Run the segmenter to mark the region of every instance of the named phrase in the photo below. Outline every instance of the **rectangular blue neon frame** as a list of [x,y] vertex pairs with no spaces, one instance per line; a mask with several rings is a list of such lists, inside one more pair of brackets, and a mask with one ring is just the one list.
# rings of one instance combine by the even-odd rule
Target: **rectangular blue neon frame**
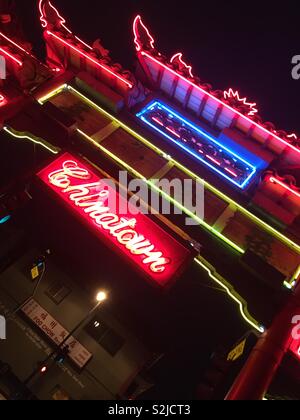
[[[257,168],[226,147],[220,143],[210,135],[184,118],[178,114],[173,110],[164,105],[158,101],[154,101],[136,115],[140,119],[152,128],[170,140],[195,158],[200,161],[239,188],[244,189],[253,177],[257,171]],[[235,181],[222,172],[205,160],[198,155],[193,152],[190,148],[186,147],[181,143],[170,136],[166,133],[161,130],[145,118],[144,114],[151,110],[155,109],[155,105],[160,107],[199,133],[210,141],[217,145],[231,155],[248,166],[252,171],[246,180],[241,184]]]

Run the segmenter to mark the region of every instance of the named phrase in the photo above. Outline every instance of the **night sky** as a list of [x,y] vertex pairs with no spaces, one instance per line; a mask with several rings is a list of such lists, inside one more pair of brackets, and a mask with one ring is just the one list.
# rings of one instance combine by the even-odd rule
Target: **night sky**
[[[156,41],[156,46],[162,53],[170,56],[179,51],[185,52],[185,59],[193,65],[194,73],[204,80],[212,84],[214,89],[237,88],[252,101],[257,102],[260,113],[264,120],[274,122],[277,128],[300,133],[300,123],[298,115],[300,108],[300,81],[293,80],[291,76],[292,65],[291,60],[294,55],[300,54],[299,16],[296,3],[291,1],[280,2],[282,5],[267,1],[243,1],[237,2],[213,1],[171,1],[167,0],[153,1],[143,0],[139,1],[69,0],[52,0],[65,16],[70,27],[82,38],[90,42],[98,38],[102,40],[105,47],[110,50],[113,58],[127,68],[133,68],[135,58],[131,26],[134,17],[138,12],[142,15],[146,24],[151,29]],[[42,54],[42,43],[39,36],[40,30],[36,5],[38,0],[18,0],[24,21],[25,31],[33,43],[38,54]]]

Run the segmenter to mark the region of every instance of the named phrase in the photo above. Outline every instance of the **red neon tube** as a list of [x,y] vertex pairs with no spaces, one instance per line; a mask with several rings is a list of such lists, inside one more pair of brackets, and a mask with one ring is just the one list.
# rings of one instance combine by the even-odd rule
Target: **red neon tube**
[[[59,14],[58,9],[55,8],[49,0],[49,5],[57,15],[58,19],[60,19],[60,23],[61,25],[68,33],[73,35],[73,34],[69,28],[65,25],[66,21],[63,17]],[[40,16],[40,20],[43,28],[47,28],[48,27],[48,23],[44,15],[42,7],[43,0],[40,0],[39,4]],[[93,48],[82,40],[79,37],[75,36],[76,39],[83,44],[89,49],[92,50]]]
[[300,342],[299,338],[298,340],[293,339],[290,346],[289,350],[298,358],[298,361],[300,358]]
[[256,105],[258,104],[254,103],[247,102],[247,98],[241,98],[239,92],[237,91],[233,91],[233,89],[231,87],[228,91],[224,91],[224,97],[225,99],[229,98],[229,99],[233,98],[235,99],[242,104],[248,107],[249,107],[250,110],[248,114],[249,117],[253,116],[258,113],[258,109],[254,107],[258,106]]
[[138,39],[139,38],[137,30],[137,25],[140,24],[147,35],[150,41],[151,48],[154,49],[154,43],[155,43],[154,39],[147,28],[143,23],[140,15],[138,15],[134,20],[133,26],[134,36],[134,42],[136,46],[137,51],[141,51],[141,46]]
[[2,48],[0,46],[0,51],[5,55],[15,62],[16,63],[21,67],[23,66],[23,63],[19,60],[17,59],[12,55],[6,51]]
[[164,127],[164,125],[161,121],[154,117],[152,117],[152,120],[156,122],[158,124]]
[[94,59],[90,56],[85,53],[61,38],[50,31],[47,31],[47,34],[53,37],[62,43],[75,51],[79,54],[103,69],[104,70],[109,73],[113,76],[121,81],[125,84],[131,89],[133,86],[130,82],[111,70],[107,67],[103,65],[98,61]]
[[176,60],[180,60],[179,61],[189,72],[190,77],[192,78],[194,77],[192,71],[192,66],[188,66],[185,62],[182,57],[183,57],[183,53],[177,53],[171,58],[170,63],[172,63]]
[[16,43],[8,37],[1,32],[0,31],[0,36],[2,37],[10,43],[14,45],[14,46],[22,51],[27,54],[31,54],[27,51],[22,47],[18,44]]
[[269,181],[272,183],[280,185],[283,188],[299,198],[300,198],[300,193],[294,189],[290,187],[286,184],[278,179],[273,177],[270,177]]
[[221,166],[221,163],[215,159],[211,156],[210,155],[206,155],[206,157],[214,163],[219,166]]
[[225,172],[226,171],[232,175],[232,176],[237,177],[239,176],[235,173],[235,172],[228,168],[225,168]]
[[175,131],[170,127],[166,127],[166,129],[178,138],[182,137]]

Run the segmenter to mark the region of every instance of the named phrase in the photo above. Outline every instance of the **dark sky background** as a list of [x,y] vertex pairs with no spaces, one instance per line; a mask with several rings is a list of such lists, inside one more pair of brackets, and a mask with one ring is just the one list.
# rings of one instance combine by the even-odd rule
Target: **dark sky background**
[[[110,50],[113,58],[128,68],[133,68],[135,56],[131,26],[134,16],[138,13],[142,14],[144,21],[151,30],[156,40],[156,46],[163,53],[169,55],[181,51],[185,53],[186,60],[193,64],[194,72],[204,80],[211,83],[215,89],[236,88],[244,95],[258,104],[260,114],[265,120],[274,122],[278,129],[300,132],[300,81],[294,81],[291,76],[291,61],[293,56],[300,53],[300,36],[299,13],[296,2],[286,0],[278,5],[274,2],[264,1],[241,1],[237,2],[210,0],[211,1],[127,0],[122,1],[116,0],[52,0],[67,18],[67,22],[76,34],[89,42],[99,38],[103,41],[104,46]],[[40,54],[42,46],[39,36],[40,32],[37,9],[37,0],[17,0],[24,20],[25,30]]]

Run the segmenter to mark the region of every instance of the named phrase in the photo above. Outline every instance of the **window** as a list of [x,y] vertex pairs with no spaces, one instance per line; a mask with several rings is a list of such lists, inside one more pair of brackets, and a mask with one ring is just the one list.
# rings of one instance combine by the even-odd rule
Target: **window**
[[54,282],[56,283],[52,284],[46,292],[46,294],[54,303],[58,305],[71,293],[71,289],[70,289],[66,286],[60,282]]
[[117,334],[112,330],[108,330],[101,340],[100,344],[109,354],[113,356],[117,354],[117,353],[122,347],[124,343],[124,339]]
[[52,399],[56,401],[66,401],[71,400],[70,396],[68,395],[64,389],[62,389],[60,385],[58,385],[53,389],[52,394]]
[[104,322],[97,317],[96,317],[85,327],[85,331],[112,356],[115,356],[124,344],[125,340],[120,336],[111,328],[107,326]]
[[99,342],[104,335],[108,330],[108,327],[102,321],[98,321],[95,317],[94,320],[85,327],[87,328],[85,328],[87,332],[95,341]]

